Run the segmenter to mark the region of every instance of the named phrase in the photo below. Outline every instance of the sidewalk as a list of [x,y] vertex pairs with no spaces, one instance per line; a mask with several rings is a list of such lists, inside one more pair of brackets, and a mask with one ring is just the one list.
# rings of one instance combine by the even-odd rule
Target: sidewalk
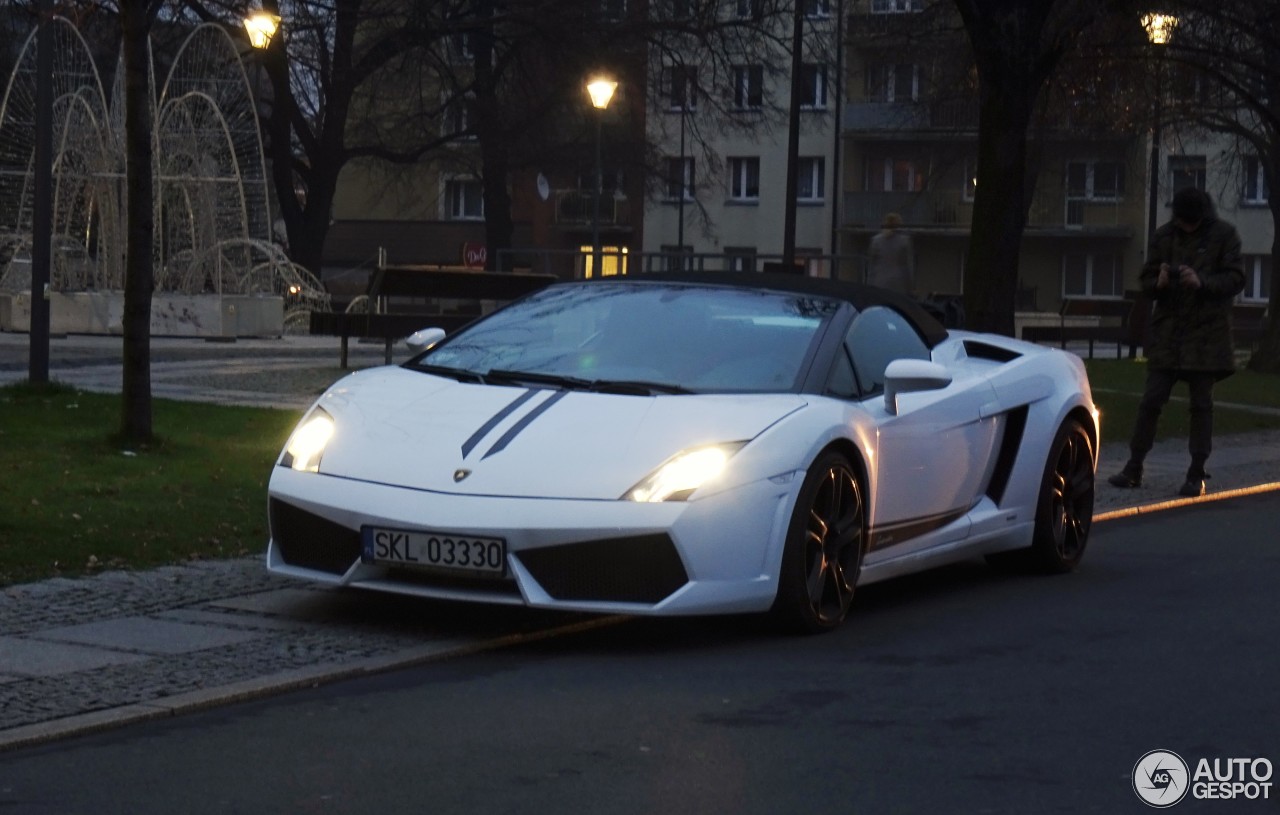
[[[0,751],[136,721],[446,657],[573,628],[612,624],[616,619],[442,603],[323,589],[267,575],[260,556],[225,561],[193,563],[140,572],[114,572],[78,579],[57,579],[0,589]],[[276,407],[302,411],[340,371],[337,338],[290,337],[227,343],[185,339],[153,339],[152,383],[154,396]],[[1103,445],[1095,505],[1098,521],[1164,506],[1182,482],[1188,460],[1185,439],[1160,442],[1148,457],[1144,487],[1122,491],[1107,484],[1104,477],[1120,469],[1128,454],[1122,445]],[[1280,483],[1280,430],[1216,438],[1209,495]],[[51,379],[91,390],[119,391],[119,337],[73,337],[51,341]],[[0,333],[0,383],[27,378],[28,349],[26,336]],[[352,368],[383,364],[383,346],[352,344]],[[400,347],[394,360],[407,358],[408,350]]]

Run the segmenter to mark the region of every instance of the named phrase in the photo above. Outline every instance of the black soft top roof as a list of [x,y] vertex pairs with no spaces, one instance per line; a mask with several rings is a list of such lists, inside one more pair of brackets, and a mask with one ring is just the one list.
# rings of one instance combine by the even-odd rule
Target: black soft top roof
[[914,300],[899,293],[871,286],[844,281],[787,274],[739,272],[661,272],[597,278],[589,282],[606,285],[612,282],[671,282],[743,288],[765,289],[773,291],[819,296],[848,302],[860,311],[878,305],[889,306],[903,314],[915,327],[928,346],[932,348],[949,336],[947,329]]

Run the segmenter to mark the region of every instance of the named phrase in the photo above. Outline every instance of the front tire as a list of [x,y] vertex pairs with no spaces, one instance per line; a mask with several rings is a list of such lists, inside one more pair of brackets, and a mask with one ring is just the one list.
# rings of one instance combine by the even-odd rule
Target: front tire
[[772,611],[776,619],[787,629],[804,633],[818,633],[834,629],[843,621],[850,607],[861,570],[867,536],[865,507],[860,480],[846,457],[833,451],[819,457],[807,473],[789,526],[780,569],[778,591]]

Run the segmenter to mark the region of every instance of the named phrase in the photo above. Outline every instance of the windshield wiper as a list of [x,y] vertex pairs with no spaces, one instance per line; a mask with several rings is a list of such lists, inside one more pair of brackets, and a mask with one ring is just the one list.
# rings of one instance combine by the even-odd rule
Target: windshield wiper
[[565,389],[582,390],[589,390],[593,383],[589,380],[563,375],[535,372],[499,369],[490,369],[484,376],[486,382],[503,384],[524,383],[543,385]]
[[590,389],[597,392],[610,393],[616,393],[626,395],[687,394],[694,393],[689,389],[678,385],[640,380],[596,380],[591,383]]
[[461,382],[485,384],[486,380],[483,374],[468,370],[427,364],[415,364],[411,369],[426,373],[454,379]]
[[492,369],[484,376],[487,383],[519,383],[543,385],[564,389],[627,395],[686,394],[693,392],[681,386],[655,382],[636,380],[591,380],[566,375],[498,369]]

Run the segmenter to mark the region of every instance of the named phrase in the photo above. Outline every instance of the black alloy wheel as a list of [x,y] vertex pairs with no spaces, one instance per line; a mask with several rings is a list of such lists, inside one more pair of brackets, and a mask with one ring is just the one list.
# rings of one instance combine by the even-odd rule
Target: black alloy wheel
[[787,628],[807,633],[830,631],[842,622],[850,608],[861,569],[866,539],[866,519],[862,488],[856,474],[846,458],[838,453],[830,452],[820,457],[806,475],[789,528],[780,571],[778,594],[773,609],[774,614]]
[[1065,422],[1058,432],[1046,466],[1037,507],[1032,549],[1039,566],[1046,571],[1058,573],[1069,572],[1077,566],[1084,554],[1092,521],[1095,490],[1095,471],[1091,441],[1083,426],[1072,418]]
[[988,555],[988,561],[997,567],[1057,574],[1069,572],[1077,567],[1083,556],[1092,522],[1095,490],[1095,473],[1092,442],[1080,421],[1068,419],[1058,430],[1046,461],[1038,495],[1031,547]]

